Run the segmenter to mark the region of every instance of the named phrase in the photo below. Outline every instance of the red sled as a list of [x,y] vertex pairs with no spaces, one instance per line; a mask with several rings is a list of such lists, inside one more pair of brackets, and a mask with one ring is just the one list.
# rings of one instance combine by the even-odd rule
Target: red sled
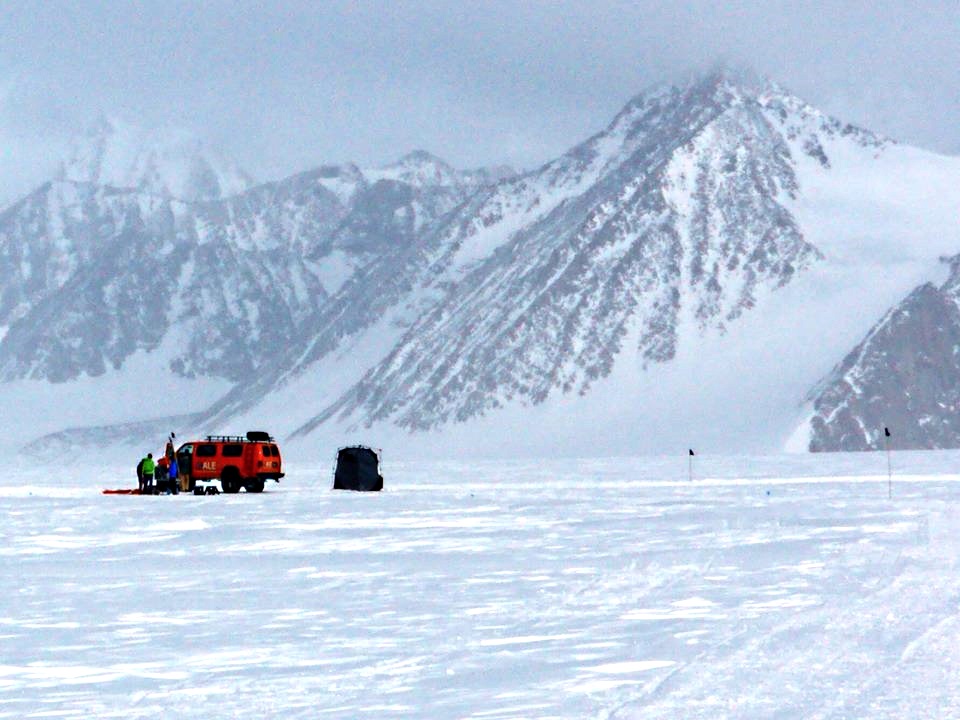
[[101,494],[126,495],[139,495],[141,494],[139,489],[104,489]]

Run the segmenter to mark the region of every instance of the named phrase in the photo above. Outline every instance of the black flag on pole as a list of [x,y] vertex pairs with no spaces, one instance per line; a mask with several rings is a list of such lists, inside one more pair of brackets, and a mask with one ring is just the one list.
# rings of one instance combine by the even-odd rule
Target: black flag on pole
[[892,470],[890,448],[889,438],[891,437],[891,433],[888,427],[884,426],[884,443],[887,457],[888,475],[888,499],[892,499]]
[[694,451],[691,449],[689,449],[689,456],[691,456],[691,457],[695,455]]

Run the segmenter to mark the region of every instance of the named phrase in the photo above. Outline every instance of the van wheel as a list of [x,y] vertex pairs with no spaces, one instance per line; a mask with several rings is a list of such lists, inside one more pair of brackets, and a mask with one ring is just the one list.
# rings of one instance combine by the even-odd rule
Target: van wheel
[[221,484],[223,492],[229,494],[234,494],[239,492],[241,485],[241,480],[238,472],[234,468],[229,468],[224,471],[221,477]]
[[262,493],[264,489],[264,484],[265,484],[263,480],[255,480],[247,484],[246,487],[247,492],[254,493]]

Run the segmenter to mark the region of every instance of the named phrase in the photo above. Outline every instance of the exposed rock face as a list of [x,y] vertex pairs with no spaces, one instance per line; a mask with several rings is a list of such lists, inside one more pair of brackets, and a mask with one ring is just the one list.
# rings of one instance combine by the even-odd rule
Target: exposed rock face
[[636,97],[604,131],[543,168],[478,192],[421,243],[426,260],[414,286],[437,300],[418,317],[391,353],[342,399],[303,428],[304,432],[338,415],[360,414],[365,422],[388,420],[416,430],[469,419],[515,399],[536,404],[555,392],[588,392],[592,382],[607,375],[620,352],[637,353],[642,363],[667,362],[675,356],[683,326],[697,333],[720,332],[758,302],[758,296],[781,287],[821,255],[805,240],[784,202],[797,192],[793,153],[803,152],[828,163],[820,140],[847,132],[864,147],[881,143],[874,135],[844,127],[769,84],[744,88],[720,73],[688,87]]
[[117,367],[135,350],[156,348],[166,331],[164,297],[151,270],[175,251],[175,209],[171,201],[149,196],[132,201],[129,196],[86,184],[58,182],[46,185],[0,216],[0,271],[5,279],[0,307],[0,324],[9,327],[0,349],[0,372],[5,380],[25,377],[64,381],[83,373],[102,374],[108,366]]
[[[502,168],[461,172],[422,150],[380,169],[364,170],[350,164],[320,167],[283,180],[227,194],[223,172],[196,192],[165,178],[185,176],[140,171],[165,166],[158,161],[140,163],[126,176],[96,152],[0,215],[0,380],[31,378],[62,382],[123,367],[136,351],[155,353],[179,376],[227,378],[235,387],[207,410],[192,416],[199,428],[217,428],[338,357],[353,363],[335,390],[296,398],[296,434],[305,435],[326,424],[352,427],[382,423],[422,432],[477,418],[509,404],[534,405],[567,393],[586,395],[623,360],[638,374],[727,335],[743,318],[825,258],[805,234],[797,215],[807,198],[799,178],[825,179],[840,160],[869,165],[891,143],[828,117],[773,84],[718,73],[686,86],[659,89],[633,98],[603,131],[538,169],[518,175]],[[872,426],[865,397],[850,395],[868,347],[816,397],[813,449],[854,446],[857,427]],[[926,329],[946,328],[946,287],[920,289],[916,300],[930,316]],[[952,335],[914,347],[916,368],[926,367],[923,352],[947,352]],[[919,396],[952,408],[932,373]],[[915,308],[889,328],[891,333],[923,313]],[[875,445],[877,437],[864,430],[862,446]],[[892,388],[875,405],[892,402]]]
[[0,300],[0,326],[9,328],[0,346],[0,378],[32,378],[61,382],[119,367],[135,352],[163,350],[173,371],[185,376],[216,376],[239,382],[250,378],[279,351],[301,348],[328,300],[359,270],[412,244],[416,235],[463,199],[467,184],[434,185],[419,176],[417,185],[394,179],[371,180],[354,166],[318,169],[216,201],[187,202],[143,189],[126,189],[68,180],[50,182],[0,215],[0,270],[4,278]]
[[921,285],[882,318],[811,395],[814,411],[810,424],[810,451],[845,451],[884,448],[884,426],[891,429],[890,447],[908,449],[956,447],[960,436],[960,271],[960,255],[951,260],[951,275],[940,287],[930,283]]
[[214,200],[244,191],[254,184],[249,175],[235,162],[186,133],[147,131],[115,118],[101,117],[85,134],[75,140],[69,153],[62,163],[57,179],[123,189],[136,189],[145,193],[188,201]]

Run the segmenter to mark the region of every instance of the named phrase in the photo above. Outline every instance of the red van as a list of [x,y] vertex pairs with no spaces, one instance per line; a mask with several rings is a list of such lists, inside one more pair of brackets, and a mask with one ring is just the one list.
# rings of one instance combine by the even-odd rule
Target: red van
[[252,431],[243,436],[208,436],[203,440],[187,442],[179,447],[176,452],[179,469],[185,488],[196,493],[204,491],[197,488],[197,481],[219,480],[223,493],[237,493],[242,486],[248,492],[261,493],[267,480],[279,481],[283,476],[281,455],[277,443],[268,433]]

